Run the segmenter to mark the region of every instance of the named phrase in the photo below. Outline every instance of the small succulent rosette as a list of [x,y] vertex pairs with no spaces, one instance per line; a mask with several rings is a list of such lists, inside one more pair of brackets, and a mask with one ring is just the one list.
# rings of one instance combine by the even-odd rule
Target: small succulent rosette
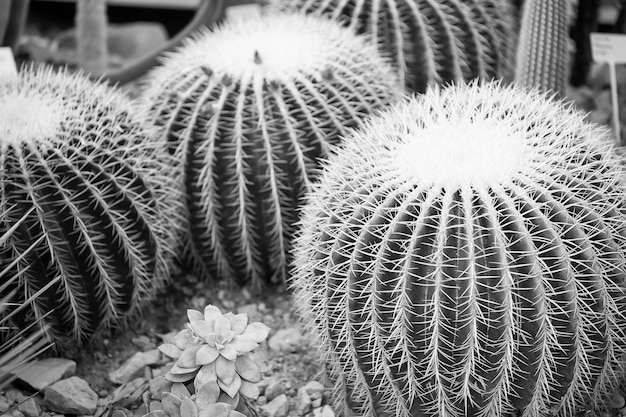
[[160,406],[156,406],[154,410],[144,417],[245,417],[244,414],[234,409],[233,405],[218,401],[222,393],[216,381],[210,381],[202,386],[195,394],[191,394],[184,384],[180,383],[174,383],[171,388],[171,392],[165,393],[161,399]]
[[270,329],[260,322],[249,323],[247,314],[222,313],[216,306],[210,305],[205,308],[204,313],[191,309],[187,311],[189,322],[186,328],[176,335],[172,344],[167,343],[158,347],[162,352],[176,361],[165,377],[173,383],[187,384],[195,393],[199,393],[206,384],[216,383],[223,394],[215,401],[232,404],[234,406],[238,403],[240,394],[248,398],[255,399],[260,395],[256,384],[261,378],[259,368],[248,354],[258,347],[267,337]]

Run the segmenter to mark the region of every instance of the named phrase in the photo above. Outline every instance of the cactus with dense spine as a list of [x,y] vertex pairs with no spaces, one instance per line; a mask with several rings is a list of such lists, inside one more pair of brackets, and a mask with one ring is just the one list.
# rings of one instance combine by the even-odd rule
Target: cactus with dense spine
[[[170,157],[162,145],[155,140],[151,130],[141,123],[141,113],[121,92],[88,80],[85,76],[42,67],[23,69],[18,78],[0,78],[0,231],[10,230],[21,217],[26,217],[0,246],[0,266],[20,279],[1,288],[2,299],[13,291],[13,303],[29,303],[29,308],[10,319],[17,328],[40,321],[50,329],[49,336],[60,342],[83,342],[98,329],[117,323],[139,311],[139,306],[152,299],[168,278],[168,271],[175,245],[179,194],[168,174]],[[35,247],[27,250],[35,242]]]
[[626,193],[619,159],[612,151],[607,129],[584,122],[584,116],[541,93],[492,83],[481,85],[474,84],[427,92],[397,105],[346,138],[341,152],[330,158],[317,184],[307,196],[294,246],[293,287],[300,312],[321,349],[327,367],[335,409],[340,415],[381,416],[571,416],[577,409],[601,404],[624,370],[626,338],[626,233]]
[[521,28],[517,50],[515,80],[518,84],[528,88],[536,88],[565,96],[565,87],[567,76],[569,16],[569,10],[572,6],[570,0],[525,0],[522,10]]
[[409,90],[423,93],[428,85],[480,78],[484,79],[511,78],[516,34],[512,11],[507,2],[499,0],[440,0],[434,1],[394,0],[271,0],[270,10],[297,11],[319,15],[327,15],[342,22],[357,32],[369,34],[381,52],[392,57],[397,71]]
[[387,62],[378,55],[375,47],[335,22],[310,16],[285,14],[264,16],[255,20],[228,24],[215,30],[198,34],[176,52],[168,56],[163,64],[152,72],[140,98],[170,144],[186,196],[189,236],[188,252],[196,270],[201,275],[228,279],[240,283],[282,282],[286,273],[291,236],[300,198],[308,188],[319,167],[319,159],[327,157],[347,129],[358,125],[365,117],[400,96],[402,88]]

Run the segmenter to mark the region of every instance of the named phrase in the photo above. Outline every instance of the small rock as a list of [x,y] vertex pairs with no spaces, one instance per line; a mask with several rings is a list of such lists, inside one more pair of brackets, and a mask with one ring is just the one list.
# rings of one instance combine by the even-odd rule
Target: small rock
[[289,406],[288,399],[286,395],[282,394],[275,398],[267,404],[260,407],[264,414],[268,417],[287,417],[289,410]]
[[5,413],[10,407],[12,403],[13,402],[9,402],[5,397],[0,395],[0,413]]
[[322,398],[320,397],[316,398],[312,398],[311,401],[311,405],[314,409],[318,408],[322,406]]
[[296,400],[295,408],[298,415],[304,415],[310,412],[312,406],[310,397],[304,388],[300,388],[297,393]]
[[256,322],[261,321],[262,317],[262,315],[259,311],[256,304],[246,304],[246,305],[239,306],[237,310],[239,314],[245,314],[248,316],[249,322]]
[[141,349],[141,351],[145,352],[156,348],[156,346],[147,336],[143,335],[139,336],[131,339],[132,343]]
[[319,394],[324,392],[325,388],[323,384],[317,381],[310,381],[302,387],[300,389],[304,390],[308,395],[314,397],[312,396],[319,397],[315,394]]
[[47,358],[40,360],[36,360],[19,367],[14,373],[18,379],[26,384],[35,390],[41,391],[48,386],[56,382],[75,375],[76,369],[76,362],[67,359],[59,358]]
[[5,391],[4,395],[7,400],[11,403],[19,403],[23,401],[27,398],[22,391],[19,390],[14,388],[10,388]]
[[113,394],[113,398],[111,400],[111,404],[117,407],[127,407],[137,402],[142,396],[144,392],[148,391],[149,385],[146,379],[142,378],[137,378],[129,382],[118,387]]
[[121,385],[129,382],[135,378],[144,375],[144,367],[158,363],[160,357],[160,353],[158,349],[154,349],[146,352],[137,352],[116,370],[109,373],[109,379],[113,382]]
[[257,405],[261,406],[267,404],[268,402],[266,397],[264,396],[259,396],[255,401]]
[[69,378],[59,381],[49,386],[44,389],[44,405],[50,410],[65,414],[74,414],[81,415],[92,414],[96,411],[98,396],[83,379],[74,376]]
[[265,389],[264,394],[268,401],[272,401],[275,398],[282,394],[285,394],[286,389],[285,388],[285,387],[281,382],[277,381],[272,381]]
[[612,408],[622,408],[626,406],[626,399],[621,393],[617,392],[611,397],[611,401],[610,403]]
[[19,404],[17,408],[20,412],[24,414],[25,417],[36,417],[40,416],[41,412],[41,408],[34,398],[29,398]]
[[13,417],[25,417],[23,413],[20,411],[16,409],[14,409],[8,414],[7,414],[8,416]]
[[286,329],[280,329],[269,339],[268,344],[269,348],[274,351],[278,351],[293,352],[297,350],[300,344],[302,338],[302,334],[298,329],[294,328],[290,328]]
[[315,409],[314,408],[313,413],[314,417],[335,417],[335,414],[333,410],[329,405],[325,405],[324,407]]

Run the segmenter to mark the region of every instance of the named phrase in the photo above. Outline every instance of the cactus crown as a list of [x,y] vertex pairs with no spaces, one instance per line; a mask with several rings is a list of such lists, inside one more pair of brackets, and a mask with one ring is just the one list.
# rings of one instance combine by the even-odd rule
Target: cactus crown
[[602,403],[624,369],[626,310],[626,238],[624,234],[625,199],[624,172],[616,155],[612,153],[609,130],[586,122],[582,114],[537,92],[528,93],[521,88],[475,83],[468,86],[455,86],[411,98],[368,122],[365,127],[346,137],[341,151],[330,157],[302,212],[301,228],[294,246],[293,288],[300,314],[321,346],[333,390],[335,409],[342,415],[387,416],[487,416],[516,415],[532,417],[556,414],[566,416],[589,405]]
[[[294,14],[270,13],[260,19],[230,22],[214,30],[205,29],[188,38],[177,52],[170,54],[166,64],[170,67],[177,65],[172,61],[177,61],[181,69],[201,68],[210,75],[228,76],[230,81],[256,79],[266,81],[291,81],[300,76],[309,76],[319,80],[331,63],[336,63],[336,67],[340,68],[347,52],[352,55],[365,45],[364,39],[354,36],[328,19],[313,19],[304,15]],[[365,61],[367,53],[371,53],[371,47],[366,47],[361,56]]]

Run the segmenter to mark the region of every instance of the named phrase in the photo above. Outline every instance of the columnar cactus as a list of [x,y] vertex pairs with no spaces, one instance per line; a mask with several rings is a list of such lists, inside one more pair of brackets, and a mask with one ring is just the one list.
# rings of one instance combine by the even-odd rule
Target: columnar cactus
[[530,88],[537,88],[564,96],[568,70],[568,34],[569,30],[571,1],[565,0],[554,0],[550,1],[538,0],[526,0],[522,11],[521,28],[517,50],[515,80],[518,84]]
[[231,23],[212,31],[205,31],[188,40],[182,48],[167,57],[162,65],[152,72],[141,96],[144,106],[150,109],[153,121],[167,139],[178,166],[181,188],[185,189],[190,240],[188,250],[196,271],[201,275],[243,283],[282,282],[286,273],[291,236],[300,198],[308,188],[319,167],[319,161],[330,154],[344,132],[360,124],[362,119],[398,97],[403,90],[389,66],[378,54],[375,47],[335,22],[310,16],[285,14],[264,16],[251,21]]
[[319,15],[327,15],[342,22],[357,32],[369,34],[382,53],[392,57],[397,71],[409,90],[423,93],[430,84],[476,79],[511,78],[515,46],[516,33],[512,10],[508,2],[499,0],[445,0],[441,1],[391,0],[270,0],[270,10],[297,11]]
[[[12,230],[0,247],[0,267],[20,277],[16,283],[0,287],[0,297],[15,289],[14,303],[29,303],[32,308],[10,319],[18,328],[38,320],[50,328],[50,336],[60,342],[83,342],[95,331],[131,315],[143,303],[150,300],[168,278],[168,262],[172,259],[178,214],[178,192],[168,174],[170,156],[143,124],[138,110],[121,92],[90,81],[84,75],[42,68],[25,68],[17,78],[0,78],[0,223],[0,231]],[[21,224],[12,228],[24,216]]]
[[293,287],[297,304],[327,364],[335,408],[340,415],[381,416],[571,416],[574,409],[600,404],[624,369],[626,314],[625,284],[626,270],[626,196],[619,159],[611,152],[608,130],[582,121],[585,116],[535,91],[526,93],[519,87],[473,83],[419,95],[396,106],[346,138],[341,152],[331,157],[302,210],[301,230],[295,239]]

